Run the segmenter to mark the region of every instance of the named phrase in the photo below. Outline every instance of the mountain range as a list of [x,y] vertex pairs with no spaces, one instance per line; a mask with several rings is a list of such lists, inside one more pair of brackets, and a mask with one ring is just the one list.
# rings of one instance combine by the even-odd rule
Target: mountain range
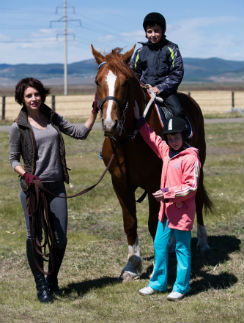
[[[183,82],[243,82],[244,78],[244,62],[240,61],[226,60],[218,58],[210,58],[206,59],[196,58],[184,58],[184,66],[185,72]],[[63,83],[63,64],[56,63],[54,64],[18,64],[14,65],[8,64],[0,64],[0,85],[7,86],[12,84],[22,78],[31,76],[40,79],[46,83],[59,85]],[[92,84],[97,71],[97,65],[94,59],[85,60],[68,64],[68,68],[69,84]]]

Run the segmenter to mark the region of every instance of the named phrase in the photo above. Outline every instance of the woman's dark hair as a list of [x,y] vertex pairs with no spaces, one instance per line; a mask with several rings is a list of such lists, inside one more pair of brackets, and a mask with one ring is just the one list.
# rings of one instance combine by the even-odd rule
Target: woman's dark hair
[[44,87],[42,83],[38,80],[34,78],[22,78],[17,84],[15,90],[15,99],[21,106],[23,103],[24,95],[24,91],[29,87],[35,88],[39,93],[41,97],[42,103],[44,103],[47,95],[51,92],[50,91],[49,89]]

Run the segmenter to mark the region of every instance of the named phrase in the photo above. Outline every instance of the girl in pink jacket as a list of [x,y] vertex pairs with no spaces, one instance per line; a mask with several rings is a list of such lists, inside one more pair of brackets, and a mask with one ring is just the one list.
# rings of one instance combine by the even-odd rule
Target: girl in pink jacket
[[[142,117],[137,123],[141,135],[157,156],[163,160],[163,165],[160,189],[153,194],[156,200],[160,202],[160,207],[157,230],[154,242],[155,260],[154,270],[148,285],[138,291],[143,295],[150,295],[156,292],[163,292],[167,290],[168,258],[168,250],[171,237],[174,235],[176,242],[177,274],[173,289],[166,299],[171,300],[181,300],[189,290],[189,283],[191,271],[191,232],[193,225],[195,214],[195,197],[197,189],[200,166],[200,162],[197,149],[190,146],[187,142],[187,126],[184,120],[180,118],[174,118],[169,120],[163,132],[166,137],[166,142],[153,131]],[[135,107],[135,115],[138,120],[139,117],[138,112]]]

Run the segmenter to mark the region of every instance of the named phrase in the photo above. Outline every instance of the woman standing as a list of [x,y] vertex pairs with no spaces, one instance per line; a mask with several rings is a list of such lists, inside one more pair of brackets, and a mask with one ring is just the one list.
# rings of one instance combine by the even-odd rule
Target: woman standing
[[[26,209],[26,189],[33,184],[35,179],[41,180],[45,188],[57,196],[65,197],[66,193],[64,182],[69,183],[69,177],[65,157],[65,147],[61,132],[74,138],[79,139],[85,139],[88,135],[96,119],[97,113],[96,101],[91,113],[84,125],[78,126],[70,123],[61,116],[44,104],[46,97],[49,92],[38,79],[30,78],[24,78],[17,83],[15,91],[15,100],[23,106],[16,120],[12,125],[10,132],[10,162],[13,169],[21,176],[22,188],[20,194],[20,198],[25,217],[27,232],[26,250],[28,262],[35,280],[37,291],[37,296],[40,302],[51,303],[53,300],[52,294],[61,294],[58,284],[58,274],[65,252],[67,241],[67,203],[66,199],[52,196],[47,194],[48,206],[50,210],[52,227],[54,234],[55,242],[53,251],[54,257],[51,265],[49,262],[49,272],[51,267],[51,273],[46,279],[40,268],[43,269],[43,259],[32,247],[29,218]],[[23,164],[19,161],[22,156]]]

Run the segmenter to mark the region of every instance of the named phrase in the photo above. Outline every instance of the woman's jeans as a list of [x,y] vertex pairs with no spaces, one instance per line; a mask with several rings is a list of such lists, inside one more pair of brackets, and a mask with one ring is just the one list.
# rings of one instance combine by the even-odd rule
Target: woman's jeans
[[162,222],[158,221],[158,225],[154,242],[155,260],[155,264],[153,273],[151,278],[149,282],[149,286],[154,289],[160,291],[167,291],[168,261],[168,251],[171,238],[174,233],[176,241],[176,247],[175,249],[177,261],[177,267],[176,280],[173,287],[173,291],[175,291],[184,294],[189,291],[189,283],[191,272],[191,231],[181,231],[176,229],[172,229],[168,227],[168,222],[166,216],[164,216],[164,221]]
[[[48,194],[47,193],[47,198],[49,205],[51,213],[52,218],[51,219],[53,225],[55,238],[56,239],[56,243],[59,248],[65,248],[67,241],[67,224],[68,220],[67,211],[67,200],[64,198],[54,197]],[[45,188],[56,195],[61,196],[66,196],[66,192],[65,187],[63,182],[44,182],[43,184]],[[27,239],[31,239],[30,233],[29,218],[26,212],[26,194],[21,190],[20,194],[20,198],[25,217],[26,226],[27,230]]]

